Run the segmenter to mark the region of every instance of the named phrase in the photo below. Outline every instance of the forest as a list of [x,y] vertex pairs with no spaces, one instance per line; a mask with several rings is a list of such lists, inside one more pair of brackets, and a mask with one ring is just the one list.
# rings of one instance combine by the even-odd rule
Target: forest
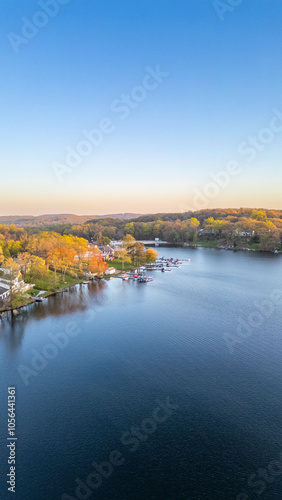
[[[7,269],[10,281],[10,303],[24,304],[28,296],[13,296],[13,280],[20,275],[26,282],[34,285],[28,293],[33,296],[43,289],[46,294],[60,290],[83,279],[87,276],[103,277],[109,265],[120,271],[135,268],[144,263],[154,261],[158,255],[154,250],[146,248],[139,240],[152,240],[159,239],[173,245],[203,246],[204,247],[278,252],[282,252],[282,210],[247,209],[212,209],[194,212],[148,215],[128,220],[124,219],[107,218],[91,219],[82,224],[62,224],[47,226],[21,228],[14,225],[0,225],[0,272],[1,276]],[[113,253],[110,263],[102,255],[101,248],[110,244],[112,240],[122,240],[121,248]]]
[[[70,235],[94,241],[107,243],[111,240],[120,240],[127,234],[131,235],[137,240],[152,240],[158,238],[171,244],[190,244],[215,247],[220,245],[224,245],[231,248],[249,248],[258,250],[269,251],[281,250],[282,224],[282,210],[274,210],[242,208],[238,209],[207,209],[194,212],[145,215],[137,218],[126,220],[110,218],[88,220],[83,224],[62,224],[49,226],[44,229],[54,231],[62,235]],[[26,228],[27,234],[43,231],[39,228]]]
[[[45,295],[65,289],[85,279],[97,279],[104,278],[110,263],[113,268],[119,271],[138,267],[146,262],[153,262],[158,254],[152,249],[147,249],[143,243],[138,242],[129,234],[124,237],[122,247],[107,257],[101,251],[106,248],[103,244],[109,242],[109,239],[100,233],[101,247],[88,242],[86,238],[43,230],[32,234],[14,225],[6,226],[0,225],[0,288],[3,283],[7,285],[9,290],[8,304],[11,309],[29,303],[31,296],[37,297],[38,293]],[[28,290],[26,285],[31,285]]]
[[[274,210],[241,208],[239,209],[207,209],[194,212],[146,215],[129,220],[123,219],[107,218],[91,219],[82,224],[60,224],[43,227],[36,227],[20,228],[13,224],[9,226],[0,225],[0,263],[2,253],[4,257],[14,257],[23,252],[36,253],[37,245],[37,255],[45,260],[48,258],[55,268],[60,259],[71,259],[73,255],[80,255],[87,247],[87,241],[93,241],[99,244],[107,244],[112,240],[120,240],[129,234],[137,240],[152,240],[158,238],[171,244],[190,244],[208,246],[224,245],[236,248],[250,248],[265,251],[281,250],[282,226],[282,210]],[[52,247],[57,251],[52,253]]]

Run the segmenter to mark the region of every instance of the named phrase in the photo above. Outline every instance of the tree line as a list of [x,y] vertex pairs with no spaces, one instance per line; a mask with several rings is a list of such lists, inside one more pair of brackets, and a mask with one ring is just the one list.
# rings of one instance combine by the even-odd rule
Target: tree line
[[[14,225],[6,226],[0,225],[0,264],[9,270],[12,294],[12,281],[21,274],[27,282],[35,282],[44,278],[50,277],[50,271],[55,284],[58,270],[64,282],[66,274],[75,278],[82,277],[86,274],[102,277],[110,263],[105,261],[99,248],[93,244],[89,244],[88,240],[78,236],[47,231],[42,231],[31,234],[27,231]],[[146,262],[150,262],[156,259],[158,253],[151,249],[146,249],[142,243],[136,241],[133,236],[129,234],[125,236],[120,250],[115,253],[116,261],[119,261],[123,270],[125,264],[129,264],[133,267],[137,267]],[[99,235],[102,240],[109,240],[109,238]]]
[[[0,224],[0,265],[4,259],[26,253],[27,260],[31,254],[34,258],[34,267],[51,267],[56,272],[59,268],[63,273],[72,266],[82,268],[82,257],[87,251],[87,245],[89,241],[96,241],[98,245],[109,244],[111,240],[123,240],[127,234],[138,240],[152,240],[158,238],[172,244],[200,244],[204,241],[216,241],[239,248],[248,245],[252,245],[261,250],[273,251],[281,248],[282,226],[282,210],[270,210],[241,208],[239,209],[209,209],[179,214],[160,214],[146,215],[136,219],[128,220],[108,218],[90,220],[83,224],[64,224],[56,225],[45,228],[19,228],[14,225],[6,226]],[[89,255],[88,264],[92,270],[101,267],[99,255],[96,250],[96,255]],[[45,264],[41,261],[37,259],[43,259]]]
[[98,248],[92,246],[88,249],[88,242],[86,239],[71,235],[62,235],[56,232],[42,231],[35,234],[30,234],[25,230],[21,228],[17,228],[13,225],[7,226],[0,225],[0,264],[16,273],[16,265],[23,275],[28,275],[29,278],[34,279],[47,275],[49,271],[53,271],[55,280],[58,269],[64,278],[67,272],[74,277],[78,275],[83,276],[85,269],[91,273],[99,275],[103,275],[107,265],[104,261]]
[[[102,219],[92,219],[83,224],[69,224],[49,227],[48,230],[55,230],[62,235],[72,235],[90,240],[98,241],[99,244],[108,243],[112,240],[118,240],[123,239],[125,235],[129,234],[137,240],[152,240],[158,238],[172,244],[192,243],[197,244],[204,240],[221,240],[227,244],[239,247],[247,243],[257,245],[258,249],[272,251],[281,247],[282,227],[282,210],[272,210],[242,208],[238,209],[209,209],[192,212],[169,214],[159,214],[147,215],[130,220],[108,218]],[[31,232],[39,232],[43,229],[29,228]]]

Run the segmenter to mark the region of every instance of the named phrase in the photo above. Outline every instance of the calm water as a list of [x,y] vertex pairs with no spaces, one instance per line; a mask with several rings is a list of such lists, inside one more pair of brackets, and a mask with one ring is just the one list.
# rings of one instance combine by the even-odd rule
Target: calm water
[[[282,290],[282,260],[280,256],[261,254],[172,248],[159,250],[159,254],[192,260],[167,273],[154,272],[155,281],[144,285],[115,279],[104,283],[78,286],[70,291],[29,307],[12,321],[0,320],[1,430],[1,472],[0,497],[21,500],[101,499],[106,500],[212,500],[281,499],[282,483],[282,305],[265,305],[265,316],[258,316],[259,305],[274,298],[273,290]],[[6,398],[8,385],[15,385],[17,392],[17,492],[12,497],[6,488],[7,459]],[[238,337],[239,319],[260,322],[260,326],[240,330],[245,337]],[[110,454],[115,465],[105,465],[101,477],[91,462],[108,462]],[[88,476],[93,489],[75,491],[78,477],[84,484]],[[173,409],[156,410],[168,400]]]

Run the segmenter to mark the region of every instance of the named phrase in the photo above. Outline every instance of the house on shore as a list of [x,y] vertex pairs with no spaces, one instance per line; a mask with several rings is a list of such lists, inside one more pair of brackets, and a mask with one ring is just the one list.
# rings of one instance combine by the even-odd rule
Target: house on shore
[[103,260],[108,261],[113,260],[115,256],[115,251],[111,246],[107,245],[103,245],[98,247],[100,251],[103,258]]
[[28,290],[35,285],[25,283],[23,280],[20,271],[14,279],[10,280],[10,273],[9,269],[4,268],[0,268],[0,301],[2,302],[7,299],[10,295],[12,289],[13,293],[24,292]]
[[105,275],[112,275],[116,273],[116,269],[113,267],[108,267],[105,272]]
[[9,297],[10,293],[10,290],[1,286],[0,287],[0,303],[2,302]]
[[255,231],[243,231],[238,234],[242,237],[253,237],[255,235]]
[[99,274],[95,273],[85,271],[84,273],[84,277],[89,278],[87,279],[92,279],[92,280],[96,278],[98,275]]
[[88,243],[88,247],[84,254],[79,256],[80,255],[77,255],[73,258],[77,261],[81,260],[79,259],[86,260],[87,260],[93,256],[93,252],[95,249],[95,252],[98,256],[101,253],[97,245],[95,245],[92,243]]

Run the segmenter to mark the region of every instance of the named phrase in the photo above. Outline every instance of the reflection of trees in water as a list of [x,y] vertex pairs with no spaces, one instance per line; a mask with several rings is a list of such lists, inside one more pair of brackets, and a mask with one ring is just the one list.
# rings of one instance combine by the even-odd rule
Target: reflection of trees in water
[[2,315],[0,322],[0,342],[4,342],[8,349],[12,351],[18,349],[23,339],[26,324],[29,318],[28,312],[25,309],[20,315],[16,316],[12,316],[10,311]]
[[104,305],[107,301],[107,284],[104,280],[97,282],[92,282],[87,285],[77,285],[71,288],[66,292],[59,293],[48,297],[44,302],[35,303],[20,309],[18,314],[12,316],[11,312],[4,313],[0,319],[0,342],[5,342],[7,346],[10,350],[14,350],[20,347],[28,321],[33,320],[40,320],[50,316],[60,316],[81,311],[85,311],[90,306],[95,309],[95,305],[100,306]]
[[104,291],[107,286],[104,281],[90,283],[89,285],[83,285],[83,284],[72,287],[67,291],[60,293],[51,296],[42,303],[34,303],[32,314],[33,318],[39,320],[48,316],[59,316],[86,310],[91,305],[101,305],[105,302],[104,295]]

